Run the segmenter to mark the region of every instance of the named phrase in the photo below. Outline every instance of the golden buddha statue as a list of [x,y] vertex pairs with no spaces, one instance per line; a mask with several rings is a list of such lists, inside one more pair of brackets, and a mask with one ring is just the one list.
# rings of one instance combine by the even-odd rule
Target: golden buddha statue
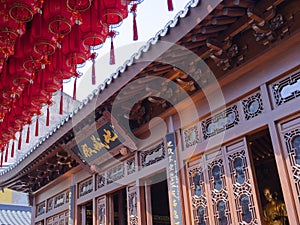
[[276,197],[274,198],[269,188],[265,188],[263,192],[265,197],[268,202],[264,208],[263,213],[264,224],[267,225],[287,225],[288,223],[287,218],[287,214],[286,207],[284,203],[276,199]]

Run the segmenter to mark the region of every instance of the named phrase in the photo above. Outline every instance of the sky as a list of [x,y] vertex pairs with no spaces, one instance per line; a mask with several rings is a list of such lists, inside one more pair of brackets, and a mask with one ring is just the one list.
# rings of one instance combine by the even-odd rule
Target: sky
[[[128,16],[119,27],[115,29],[119,33],[114,40],[115,56],[116,64],[111,66],[109,63],[110,41],[109,37],[98,51],[98,55],[96,59],[96,84],[92,86],[91,75],[92,61],[87,61],[85,67],[78,69],[84,74],[81,78],[77,80],[77,100],[82,101],[108,77],[114,72],[142,46],[151,38],[171,20],[173,19],[178,12],[184,8],[184,6],[191,0],[173,0],[173,11],[168,11],[167,0],[145,0],[137,6],[137,21],[138,35],[139,37],[137,41],[133,41],[133,17],[130,12]],[[73,96],[74,79],[64,84],[64,92],[72,96]]]

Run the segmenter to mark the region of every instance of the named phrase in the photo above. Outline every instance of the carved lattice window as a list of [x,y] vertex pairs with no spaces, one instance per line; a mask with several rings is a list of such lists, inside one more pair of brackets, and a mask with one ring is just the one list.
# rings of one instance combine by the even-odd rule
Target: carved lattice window
[[243,109],[246,121],[257,116],[263,112],[264,106],[263,108],[263,103],[261,98],[261,94],[259,93],[255,93],[257,94],[253,95],[246,99],[242,101]]
[[204,175],[202,167],[195,167],[197,168],[190,169],[189,172],[189,177],[191,190],[192,204],[195,224],[200,225],[204,225],[209,224],[209,221],[207,209],[207,201],[205,192]]
[[137,206],[137,197],[136,186],[130,186],[132,187],[127,187],[127,192],[128,206],[129,224],[132,225],[137,225],[138,223]]
[[249,174],[248,165],[246,159],[245,151],[243,150],[228,155],[229,167],[230,170],[232,187],[237,211],[236,211],[239,224],[258,224],[254,203],[252,190],[252,186],[250,181]]
[[97,210],[98,224],[101,225],[105,225],[106,223],[106,200],[105,196],[98,198],[97,203]]
[[290,132],[284,134],[285,141],[286,143],[288,156],[294,181],[296,187],[299,203],[300,201],[300,175],[299,177],[300,171],[300,145],[300,129],[295,129]]
[[227,224],[232,224],[232,219],[231,219],[229,203],[228,198],[228,192],[226,184],[225,176],[224,171],[223,159],[216,159],[208,164],[208,172],[210,187],[211,197],[213,204],[213,210],[215,223],[220,225]]

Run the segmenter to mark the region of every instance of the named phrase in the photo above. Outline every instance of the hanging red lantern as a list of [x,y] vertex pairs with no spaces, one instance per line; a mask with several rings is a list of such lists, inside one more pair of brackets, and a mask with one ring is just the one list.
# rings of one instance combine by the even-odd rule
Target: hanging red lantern
[[73,67],[68,66],[66,62],[67,57],[62,53],[62,49],[57,49],[57,51],[51,56],[49,58],[50,63],[47,68],[50,71],[52,71],[52,75],[58,78],[59,79],[70,79],[76,72],[76,66],[71,66]]
[[125,19],[128,15],[127,2],[123,0],[97,0],[95,1],[99,1],[100,11],[102,16],[101,20],[105,23],[109,25],[109,26],[116,27],[120,25],[123,19]]
[[47,68],[48,69],[42,70],[44,77],[43,81],[44,83],[43,87],[42,92],[44,92],[49,95],[51,95],[61,89],[62,83],[62,78],[60,78],[54,73]]
[[12,84],[17,87],[25,88],[34,78],[34,73],[31,73],[25,70],[24,68],[21,60],[12,57],[10,60],[9,65],[9,74],[11,74]]
[[70,10],[80,12],[85,11],[90,8],[92,4],[92,0],[79,0],[81,1],[75,0],[67,0],[67,6]]
[[88,48],[90,48],[94,46],[98,46],[104,43],[108,34],[108,25],[102,22],[101,19],[99,12],[99,7],[96,0],[95,4],[94,2],[94,7],[92,7],[87,11],[83,13],[82,14],[82,24],[80,27],[82,33],[82,37],[83,45],[87,47]]
[[31,20],[36,12],[37,14],[38,9],[42,7],[42,0],[22,0],[14,1],[11,0],[7,1],[12,3],[10,7],[9,12],[10,17],[20,23],[25,23],[31,21]]
[[55,35],[49,31],[44,20],[42,15],[41,14],[37,14],[33,19],[32,23],[31,34],[32,35],[30,35],[33,40],[34,44],[34,51],[39,54],[44,58],[54,53],[57,47],[57,35]]
[[81,31],[79,27],[79,26],[81,26],[76,24],[69,35],[63,39],[62,46],[62,53],[67,56],[66,57],[66,63],[68,67],[76,67],[77,64],[83,64],[88,58],[89,60],[90,53],[89,49],[85,48],[85,47],[82,43],[81,38],[80,40],[81,35]]
[[66,1],[58,0],[52,0],[50,1],[45,1],[43,8],[43,15],[45,20],[48,24],[48,28],[50,32],[58,36],[58,38],[62,38],[69,33],[70,33],[72,27],[75,23],[76,19],[77,19],[75,15],[67,6]]

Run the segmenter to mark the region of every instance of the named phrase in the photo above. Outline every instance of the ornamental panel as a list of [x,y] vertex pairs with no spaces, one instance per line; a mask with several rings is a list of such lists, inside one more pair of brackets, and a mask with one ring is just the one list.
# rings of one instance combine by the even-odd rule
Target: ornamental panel
[[242,100],[242,103],[244,115],[246,120],[249,120],[259,115],[263,112],[264,109],[262,100],[261,95],[260,93],[256,93],[256,94],[251,96],[246,99]]
[[193,126],[183,130],[182,132],[184,141],[184,144],[185,148],[188,148],[195,145],[200,142],[200,137],[198,127],[199,126],[195,125]]
[[156,163],[164,159],[166,156],[164,145],[164,143],[162,142],[153,148],[140,153],[140,159],[142,167],[143,168]]
[[136,167],[135,158],[131,158],[126,161],[127,171],[127,175],[129,175],[135,172],[136,172]]
[[249,176],[249,172],[248,165],[245,152],[246,151],[242,150],[229,155],[227,157],[229,165],[229,169],[231,180],[232,187],[232,191],[234,195],[234,199],[235,203],[238,222],[240,225],[245,224],[253,225],[258,224],[254,201],[253,196],[251,181]]
[[239,123],[239,116],[237,108],[237,105],[233,105],[225,110],[207,119],[201,123],[202,127],[202,130],[204,139],[206,139],[220,133],[233,127]]
[[300,96],[300,72],[298,72],[277,82],[272,84],[272,86],[271,86],[274,99],[277,106],[282,105],[282,104],[287,102]]
[[92,178],[79,184],[79,197],[81,197],[88,194],[89,192],[90,194],[93,190],[93,180]]
[[100,173],[102,174],[98,174],[96,175],[96,179],[97,189],[104,187],[106,184],[106,180],[105,173]]
[[124,168],[124,164],[122,163],[112,168],[107,170],[107,184],[113,183],[114,182],[124,177],[125,173]]

